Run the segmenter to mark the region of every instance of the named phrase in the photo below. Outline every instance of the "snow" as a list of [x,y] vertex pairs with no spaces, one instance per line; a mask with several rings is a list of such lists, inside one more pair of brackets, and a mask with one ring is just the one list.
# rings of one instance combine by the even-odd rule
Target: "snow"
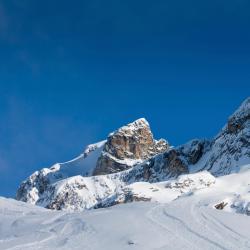
[[113,132],[108,135],[111,136],[115,133],[120,132],[118,133],[122,133],[127,136],[131,136],[132,132],[137,130],[140,129],[147,127],[149,127],[149,125],[148,121],[144,118],[140,118],[136,120],[135,121],[124,126],[123,126],[116,131]]
[[131,167],[141,163],[144,161],[141,159],[134,159],[126,158],[122,159],[122,160],[115,157],[110,154],[111,153],[106,152],[102,152],[102,155],[105,156],[105,155],[111,159],[112,159],[118,163],[126,165]]
[[64,176],[68,176],[68,177],[76,175],[82,175],[87,176],[91,175],[96,165],[97,160],[101,153],[104,145],[106,142],[106,140],[93,144],[88,145],[85,150],[83,154],[82,154],[76,158],[67,162],[61,163],[59,163],[60,167],[60,171]]
[[124,184],[121,180],[117,178],[113,178],[115,175],[107,175],[87,177],[83,177],[79,175],[58,182],[54,184],[51,189],[54,188],[52,198],[50,195],[48,200],[45,194],[46,199],[42,199],[36,204],[40,206],[45,207],[51,204],[51,200],[62,201],[60,208],[61,210],[74,211],[88,209],[92,208],[97,205],[99,201],[107,197],[116,192],[124,186]]
[[41,197],[41,186],[43,190],[43,188],[49,185],[53,185],[53,184],[65,179],[80,175],[83,176],[91,176],[94,169],[97,161],[103,149],[106,140],[99,142],[94,144],[88,145],[83,153],[79,156],[74,159],[67,162],[54,164],[51,168],[44,168],[39,171],[36,171],[21,184],[21,191],[17,194],[17,198],[23,201],[28,202],[32,204],[36,204]]
[[61,175],[63,179],[64,178],[70,177],[78,175],[88,176],[91,175],[96,165],[97,160],[101,153],[104,145],[106,142],[106,140],[93,144],[88,145],[82,154],[75,158],[69,161],[61,163],[57,163],[50,168],[51,169],[45,168],[43,170],[45,175],[51,172],[56,172],[57,175]]
[[209,187],[215,184],[216,180],[214,176],[212,176],[209,172],[205,171],[200,173],[182,175],[175,179],[167,181],[161,182],[152,183],[146,182],[136,182],[129,185],[124,186],[123,188],[115,199],[120,202],[126,200],[126,194],[132,195],[136,200],[146,200],[155,202],[164,203],[170,202],[176,199],[181,196],[194,192],[194,191]]
[[[136,202],[118,205],[112,207],[81,212],[53,211],[10,199],[0,198],[0,250],[31,250],[38,249],[49,250],[60,249],[64,250],[81,249],[98,250],[103,249],[116,250],[135,249],[139,250],[164,249],[210,249],[215,250],[220,249],[250,249],[250,216],[248,216],[250,199],[250,164],[239,168],[238,172],[226,176],[216,177],[205,171],[199,173],[182,175],[175,179],[158,183],[151,183],[142,182],[134,183],[128,186],[136,195],[150,197],[152,202]],[[68,179],[72,182],[79,181],[83,178],[89,188],[94,184],[94,177],[85,178],[80,176]],[[228,203],[223,210],[215,210],[215,205],[223,201]],[[101,186],[91,189],[97,189]]]

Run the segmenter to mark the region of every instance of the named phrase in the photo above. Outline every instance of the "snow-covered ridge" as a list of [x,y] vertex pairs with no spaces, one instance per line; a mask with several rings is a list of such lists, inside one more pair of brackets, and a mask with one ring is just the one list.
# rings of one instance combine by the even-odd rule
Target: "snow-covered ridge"
[[[147,189],[153,189],[160,183],[179,178],[183,178],[189,174],[194,174],[206,171],[215,176],[222,176],[240,171],[242,165],[250,164],[250,99],[249,97],[229,119],[225,127],[212,140],[196,139],[177,147],[172,147],[164,140],[158,141],[154,139],[148,123],[145,119],[141,119],[122,127],[110,134],[106,140],[89,146],[81,156],[71,161],[61,164],[56,164],[51,168],[37,171],[21,184],[17,194],[17,199],[53,209],[78,210],[110,206],[133,199],[158,200],[154,197],[140,197],[134,196],[135,187],[139,187],[147,193]],[[190,188],[194,183],[194,189],[199,184],[195,181],[191,181]],[[240,202],[244,208],[248,206],[244,202]],[[165,188],[161,190],[159,185],[160,192],[166,192]],[[168,191],[167,196],[172,197]]]
[[103,141],[93,144],[87,146],[83,153],[79,156],[67,162],[54,164],[51,168],[44,168],[39,171],[34,172],[30,177],[21,184],[18,190],[17,195],[17,199],[23,201],[31,203],[36,204],[41,197],[41,194],[44,193],[49,186],[57,182],[71,177],[80,175],[83,176],[87,176],[91,175],[95,167],[104,145],[106,141]]
[[[106,140],[93,144],[88,145],[82,154],[76,158],[67,162],[61,163],[59,163],[60,167],[60,169],[63,173],[63,171],[67,172],[67,175],[70,176],[79,175],[88,176],[92,175],[94,169],[98,158],[100,155],[106,142]],[[71,170],[76,172],[69,174]]]

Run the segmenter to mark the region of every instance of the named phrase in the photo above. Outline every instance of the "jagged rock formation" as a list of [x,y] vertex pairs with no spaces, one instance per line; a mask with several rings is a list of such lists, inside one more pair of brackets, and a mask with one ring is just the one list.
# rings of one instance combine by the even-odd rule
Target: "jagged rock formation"
[[[17,199],[49,208],[54,209],[80,210],[112,205],[121,202],[136,201],[144,198],[138,197],[131,193],[127,187],[134,183],[142,181],[150,183],[154,183],[175,178],[182,174],[195,173],[203,170],[207,170],[215,176],[224,175],[237,171],[240,166],[244,164],[250,163],[250,99],[249,97],[229,119],[227,124],[215,138],[211,140],[200,140],[196,139],[189,142],[176,148],[170,147],[168,143],[164,140],[155,141],[146,119],[140,119],[119,129],[108,136],[107,140],[99,143],[88,146],[84,153],[77,158],[69,162],[55,165],[49,169],[46,168],[36,172],[23,182],[17,192]],[[116,199],[114,204],[114,197],[124,197],[123,201]]]
[[101,154],[98,160],[97,165],[94,171],[94,175],[108,174],[122,171],[128,168],[150,158],[155,155],[160,153],[166,151],[169,147],[168,143],[162,139],[158,141],[154,140],[153,135],[150,129],[148,122],[143,118],[137,120],[134,122],[122,127],[109,135],[107,141]]

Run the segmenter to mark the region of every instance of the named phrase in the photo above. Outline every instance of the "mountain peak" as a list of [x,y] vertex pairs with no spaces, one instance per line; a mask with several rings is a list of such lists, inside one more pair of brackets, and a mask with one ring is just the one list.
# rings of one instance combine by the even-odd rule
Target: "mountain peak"
[[145,118],[140,118],[136,120],[121,127],[109,134],[109,137],[112,136],[117,133],[122,133],[127,135],[128,136],[132,134],[132,132],[141,129],[146,129],[150,130],[150,126],[148,122]]
[[139,127],[144,126],[142,127],[146,126],[150,126],[149,125],[148,121],[144,118],[140,118],[138,119],[133,122],[128,124],[127,126],[132,126]]
[[151,157],[162,152],[166,151],[169,147],[168,143],[162,139],[158,141],[154,139],[149,124],[145,118],[140,118],[135,121],[124,126],[115,131],[109,135],[100,158],[98,159],[97,166],[94,172],[94,175],[98,175],[103,174],[119,172],[150,158]]

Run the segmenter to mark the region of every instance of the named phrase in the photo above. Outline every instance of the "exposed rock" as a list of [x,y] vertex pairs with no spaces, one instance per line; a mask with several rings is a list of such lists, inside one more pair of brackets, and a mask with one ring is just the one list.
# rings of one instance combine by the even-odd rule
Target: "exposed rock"
[[119,204],[124,203],[137,202],[144,201],[142,202],[147,202],[151,200],[151,198],[146,197],[139,194],[134,193],[130,188],[124,188],[123,192],[123,196],[122,199],[120,197]]
[[191,162],[197,163],[204,154],[209,147],[209,141],[205,140],[200,140],[196,139],[186,144],[176,148],[171,148],[168,150],[151,158],[139,166],[136,167],[128,173],[127,172],[127,177],[126,181],[133,179],[137,181],[140,180],[152,182],[162,181],[171,178],[179,176],[179,175],[188,173]]
[[227,125],[227,132],[232,133],[236,133],[243,129],[245,127],[245,123],[250,120],[250,98],[247,98],[242,104],[238,110],[229,118]]
[[104,151],[110,154],[118,159],[122,160],[126,158],[135,159],[146,159],[150,155],[150,151],[152,151],[154,146],[154,140],[148,122],[144,119],[139,119],[134,122],[127,125],[110,134],[108,138],[107,142],[104,148]]
[[221,203],[215,205],[215,208],[219,210],[223,210],[227,205],[229,203],[225,202],[221,202]]
[[164,155],[163,164],[163,168],[167,170],[173,176],[177,176],[184,173],[188,173],[188,166],[185,162],[180,156],[181,156],[179,151],[174,149],[172,149],[162,155]]
[[107,141],[105,145],[102,153],[98,160],[97,165],[94,171],[94,175],[108,174],[122,171],[131,167],[141,162],[150,158],[155,155],[160,153],[166,151],[169,147],[168,143],[162,139],[158,141],[154,140],[153,135],[150,129],[148,122],[143,118],[137,120],[134,122],[122,127],[109,135]]

